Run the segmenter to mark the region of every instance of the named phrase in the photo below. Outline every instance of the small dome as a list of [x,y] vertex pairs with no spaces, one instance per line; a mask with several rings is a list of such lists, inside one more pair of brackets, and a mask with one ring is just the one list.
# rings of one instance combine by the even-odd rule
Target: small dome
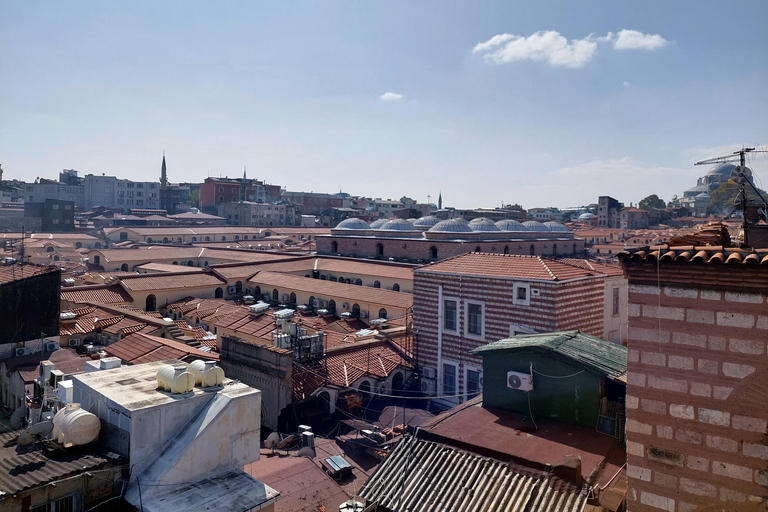
[[548,227],[550,231],[557,232],[570,232],[570,231],[567,227],[560,223],[552,221],[548,222],[545,222],[544,225]]
[[336,226],[336,229],[361,229],[365,230],[370,229],[370,225],[361,219],[357,218],[348,218],[341,222]]
[[540,223],[541,222],[530,220],[532,221],[527,221],[522,224],[527,227],[528,231],[539,232],[545,232],[550,231],[550,228],[544,224]]
[[379,228],[381,230],[414,231],[414,226],[410,223],[403,219],[395,219],[386,223]]
[[578,219],[581,220],[586,220],[594,218],[596,216],[593,214],[588,212],[580,215],[579,215]]
[[707,175],[730,175],[731,171],[736,167],[734,164],[728,163],[723,163],[716,165],[710,169],[707,173]]
[[469,222],[469,226],[473,231],[478,232],[500,231],[499,227],[497,227],[491,219],[480,217],[473,220]]
[[518,221],[513,219],[503,219],[494,223],[501,231],[514,232],[519,232],[528,231],[527,227]]
[[419,227],[431,227],[439,223],[440,219],[434,216],[425,216],[415,220],[414,226]]
[[446,232],[469,233],[473,232],[466,221],[464,219],[456,218],[441,221],[428,230],[431,232]]
[[388,222],[389,222],[389,219],[378,219],[370,224],[370,228],[373,229],[380,229],[381,227],[382,226]]
[[695,196],[695,197],[699,199],[708,199],[710,198],[709,194],[705,193],[701,193]]

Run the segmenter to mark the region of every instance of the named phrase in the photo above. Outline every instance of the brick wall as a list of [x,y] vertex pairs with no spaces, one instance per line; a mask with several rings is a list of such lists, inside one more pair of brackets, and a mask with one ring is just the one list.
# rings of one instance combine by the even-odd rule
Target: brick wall
[[[538,332],[549,332],[566,329],[583,331],[598,336],[602,336],[603,326],[604,276],[565,282],[531,282],[531,288],[538,290],[539,295],[530,297],[530,306],[513,305],[513,281],[508,279],[451,276],[417,271],[414,275],[414,329],[418,329],[415,351],[420,366],[438,367],[438,314],[439,310],[438,287],[443,285],[443,296],[458,299],[458,332],[442,332],[442,359],[459,364],[458,372],[457,393],[465,390],[465,367],[482,368],[482,357],[470,354],[472,350],[487,343],[509,337],[511,324],[523,326]],[[466,301],[478,301],[484,304],[484,334],[482,338],[465,336]]]
[[700,265],[689,263],[629,262],[624,263],[630,280],[629,301],[628,382],[627,394],[628,510],[632,512],[667,510],[671,512],[756,510],[764,507],[768,496],[768,358],[765,351],[768,338],[768,307],[764,285],[765,271],[758,281],[755,266],[745,270],[741,265]]

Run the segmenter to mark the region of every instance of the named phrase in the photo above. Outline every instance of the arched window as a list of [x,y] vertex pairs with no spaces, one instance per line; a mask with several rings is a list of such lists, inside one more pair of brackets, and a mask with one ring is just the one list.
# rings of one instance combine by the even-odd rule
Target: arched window
[[126,272],[129,270],[128,264],[126,263],[125,263],[121,265],[121,271]]
[[359,277],[357,280],[356,278],[355,284],[359,286],[361,286],[363,283],[361,279]]
[[310,274],[305,274],[305,276],[306,278],[310,278],[311,277]]
[[379,311],[379,313],[378,317],[384,319],[388,318],[387,317],[387,313],[386,309],[382,308]]
[[391,290],[399,292],[400,290],[399,284],[398,283],[394,283]]
[[205,241],[210,241],[210,237],[208,236],[206,236],[205,239]]
[[150,237],[149,237],[146,239],[147,243],[153,243],[153,239]]
[[169,243],[169,239],[166,237],[163,238],[163,243]]
[[237,281],[235,285],[235,289],[237,294],[242,293],[243,289],[243,286],[241,281]]
[[178,265],[178,262],[177,261],[173,261],[172,264],[174,265]]
[[120,240],[123,241],[127,240],[128,238],[128,233],[126,232],[120,232]]
[[194,237],[193,235],[192,240],[194,242],[198,241],[197,240],[197,237]]
[[221,239],[221,241],[226,241],[226,236],[222,236]]
[[352,307],[352,313],[355,317],[359,317],[360,315],[360,308],[359,304],[355,303]]
[[325,273],[324,275],[323,273],[320,277],[321,280],[327,280]]
[[475,249],[475,252],[479,252],[477,253],[481,252],[481,249],[478,245]]
[[327,308],[331,313],[335,313],[336,307],[336,305],[335,300],[331,299],[328,303]]
[[397,394],[397,392],[402,391],[404,386],[404,376],[402,372],[397,372],[393,375],[392,382],[392,390],[393,394]]
[[95,242],[94,247],[96,249],[100,249],[102,248],[102,244],[99,242]]
[[177,237],[177,243],[182,243],[183,239],[182,241],[182,237]]
[[248,240],[248,235],[244,235],[243,238],[244,240]]
[[384,248],[382,244],[380,242],[376,247],[378,257],[379,256],[383,256],[384,254]]
[[76,242],[75,247],[78,248],[82,248],[82,243],[80,242]]
[[377,280],[375,281],[374,282],[373,287],[376,288],[380,288],[381,286],[380,282]]
[[153,294],[151,294],[147,296],[145,306],[145,310],[148,311],[155,311],[156,309],[156,296]]
[[54,251],[54,247],[53,246],[49,246],[46,248],[46,252],[52,252]]
[[311,307],[314,307],[314,303],[316,299],[315,298],[314,296],[310,296],[308,301],[308,305]]
[[553,244],[553,252],[552,250],[553,255],[557,255],[557,244]]
[[509,248],[509,246],[505,246],[503,253],[505,254],[509,254],[510,253]]
[[204,267],[208,267],[209,265],[208,261],[206,261],[208,260],[204,261]]
[[100,257],[99,255],[95,255],[94,258],[94,264],[99,265],[100,263]]
[[338,243],[335,241],[333,241],[331,245],[331,252],[336,253],[338,252]]
[[364,399],[366,399],[370,398],[370,394],[371,388],[370,382],[367,380],[364,381],[359,384],[358,389],[362,394]]
[[53,258],[53,261],[58,261],[60,260],[60,256],[59,255],[55,255]]
[[235,235],[235,240],[239,240],[240,238],[240,236],[239,235]]
[[438,252],[437,247],[433,246],[431,246],[429,250],[430,252],[430,259],[437,259],[438,255]]
[[278,289],[274,289],[272,292],[272,300],[277,301],[279,300],[279,293]]
[[535,249],[534,245],[531,245],[530,248],[530,255],[535,255]]
[[223,290],[221,287],[217,287],[215,291],[215,298],[223,298]]
[[291,291],[289,303],[293,305],[295,305],[297,302],[297,297],[295,293]]

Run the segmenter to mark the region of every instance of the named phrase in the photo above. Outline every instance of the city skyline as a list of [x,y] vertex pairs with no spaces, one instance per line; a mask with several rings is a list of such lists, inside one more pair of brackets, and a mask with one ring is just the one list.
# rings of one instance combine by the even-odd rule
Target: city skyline
[[[0,129],[0,156],[6,179],[56,178],[61,169],[151,181],[159,180],[162,151],[166,152],[170,182],[202,182],[207,176],[252,177],[293,190],[334,193],[340,189],[351,194],[396,199],[405,195],[424,203],[442,192],[445,205],[463,208],[519,203],[526,207],[565,207],[594,203],[599,195],[610,195],[629,205],[654,192],[667,201],[691,187],[709,167],[693,167],[695,161],[766,142],[766,68],[756,65],[768,46],[768,38],[759,23],[768,13],[766,4],[663,4],[595,3],[575,8],[564,1],[521,7],[491,1],[476,5],[426,3],[258,5],[189,3],[61,6],[51,3],[46,10],[0,1],[0,69],[6,78],[0,102],[5,121]],[[768,179],[768,159],[756,154],[750,163],[758,178]],[[722,20],[739,13],[738,31],[725,29]]]

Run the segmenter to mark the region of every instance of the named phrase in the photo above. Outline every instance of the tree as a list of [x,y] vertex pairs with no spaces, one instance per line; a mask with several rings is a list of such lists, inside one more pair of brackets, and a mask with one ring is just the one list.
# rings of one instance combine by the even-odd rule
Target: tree
[[199,207],[199,197],[200,193],[199,189],[195,189],[190,192],[190,197],[189,201],[191,206],[195,207]]
[[655,193],[643,199],[639,202],[638,207],[643,210],[660,209],[665,209],[666,205],[665,201],[659,198]]
[[[705,211],[709,214],[728,214],[735,210],[735,200],[739,192],[739,186],[732,183],[724,182],[715,190],[710,195],[710,203]],[[750,202],[759,199],[759,196],[747,185],[746,190],[747,200]]]

